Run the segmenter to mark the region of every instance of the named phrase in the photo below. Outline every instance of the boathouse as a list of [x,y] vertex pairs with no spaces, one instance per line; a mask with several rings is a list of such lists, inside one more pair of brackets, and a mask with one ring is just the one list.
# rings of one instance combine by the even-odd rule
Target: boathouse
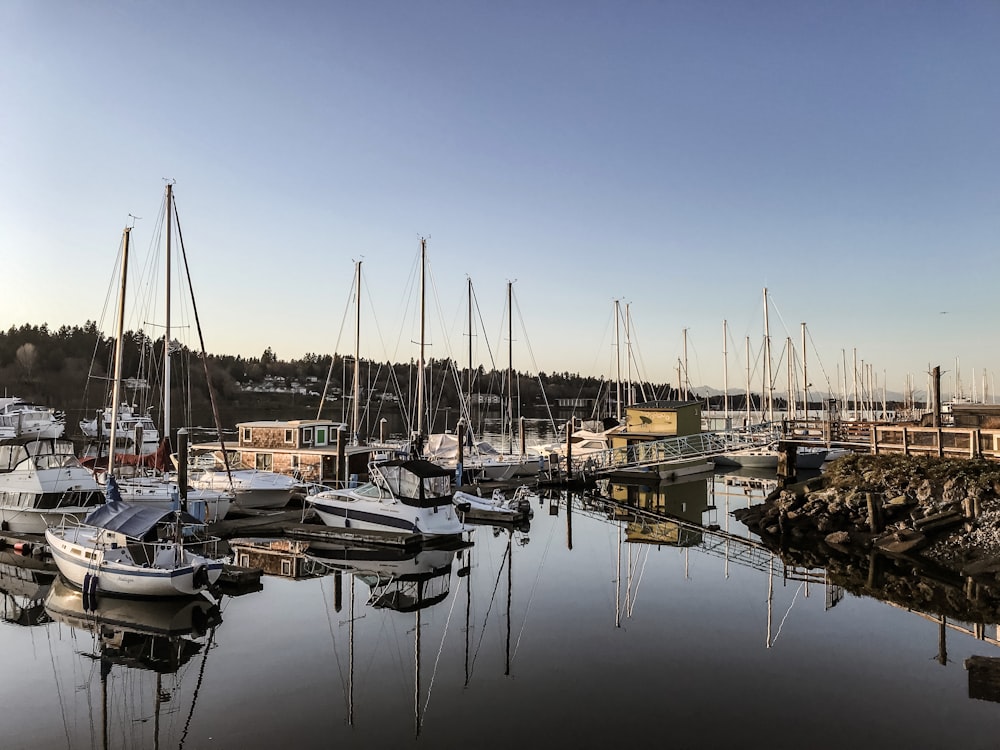
[[701,433],[702,402],[698,401],[668,401],[664,400],[626,406],[624,424],[608,432],[612,448],[617,448],[641,442],[671,437],[679,437]]
[[[291,475],[305,482],[331,485],[351,475],[364,476],[367,472],[367,466],[370,449],[366,447],[348,446],[348,433],[346,424],[329,420],[315,420],[263,421],[237,423],[238,440],[236,446],[226,445],[232,463],[237,463],[245,467]],[[218,451],[220,447],[218,443],[192,445],[193,454]],[[347,470],[343,472],[341,461],[346,461]]]

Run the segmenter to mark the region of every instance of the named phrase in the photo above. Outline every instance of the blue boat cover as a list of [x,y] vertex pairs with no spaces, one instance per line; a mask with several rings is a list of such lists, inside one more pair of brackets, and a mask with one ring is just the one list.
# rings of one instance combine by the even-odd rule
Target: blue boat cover
[[84,519],[85,524],[118,532],[135,539],[143,539],[159,522],[172,521],[178,518],[184,524],[201,524],[198,520],[189,514],[168,509],[138,506],[129,504],[121,500],[116,483],[111,478],[108,483],[108,502],[92,510]]

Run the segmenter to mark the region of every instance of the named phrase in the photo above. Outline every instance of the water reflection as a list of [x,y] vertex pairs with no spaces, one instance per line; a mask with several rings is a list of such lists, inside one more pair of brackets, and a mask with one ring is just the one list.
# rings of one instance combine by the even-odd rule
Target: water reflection
[[[83,594],[57,578],[52,584],[43,602],[46,613],[58,624],[66,627],[81,665],[70,673],[86,681],[58,687],[66,701],[68,711],[93,709],[88,722],[92,729],[91,743],[102,748],[160,747],[161,742],[170,747],[183,747],[195,709],[208,655],[221,616],[218,606],[202,596],[190,599],[146,600],[100,597],[93,609],[85,607]],[[201,652],[202,658],[197,673],[187,685],[188,694],[181,692],[184,667]],[[70,726],[79,727],[82,723],[64,713],[68,736]],[[164,736],[164,727],[170,728],[170,736]]]
[[[4,747],[156,747],[157,728],[162,747],[415,747],[550,747],[555,738],[581,748],[608,747],[622,739],[618,716],[656,716],[663,721],[629,723],[630,741],[662,742],[665,725],[677,746],[731,747],[750,739],[776,748],[841,746],[863,731],[873,746],[991,746],[1000,709],[991,699],[998,610],[992,587],[968,588],[890,560],[872,572],[866,558],[832,560],[769,549],[730,513],[763,500],[776,477],[727,474],[649,485],[604,485],[598,493],[546,492],[537,498],[530,531],[480,525],[467,547],[405,551],[271,539],[232,540],[234,561],[267,569],[261,592],[225,600],[226,638],[216,641],[211,627],[183,615],[115,615],[107,602],[99,613],[83,612],[74,597],[58,612],[62,593],[50,596],[52,623],[43,628],[0,625],[12,670],[32,677],[25,685],[8,684],[0,710],[22,700],[33,712],[7,708]],[[517,723],[504,731],[492,729],[501,713]],[[107,715],[101,712],[102,671],[107,689]],[[795,721],[773,722],[775,706]],[[171,650],[150,642],[184,639]],[[905,584],[920,595],[898,596]],[[933,718],[948,713],[947,726]]]
[[24,626],[44,625],[50,621],[44,607],[44,600],[50,586],[57,576],[57,571],[54,565],[35,558],[0,550],[0,616],[7,622]]

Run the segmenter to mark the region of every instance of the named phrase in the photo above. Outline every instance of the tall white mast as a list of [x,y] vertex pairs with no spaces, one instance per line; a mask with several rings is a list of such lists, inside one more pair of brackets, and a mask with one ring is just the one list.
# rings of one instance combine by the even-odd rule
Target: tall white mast
[[616,419],[620,424],[622,416],[621,408],[622,402],[621,356],[620,339],[620,302],[617,298],[614,305],[615,325],[616,376]]
[[855,347],[853,350],[853,385],[854,391],[853,406],[854,416],[855,420],[859,419],[858,384],[857,355],[857,351]]
[[809,420],[809,400],[808,389],[810,384],[808,378],[807,371],[806,324],[804,321],[801,325],[801,332],[802,340],[801,344],[803,365],[803,413],[804,419]]
[[773,404],[773,386],[770,333],[769,331],[767,289],[766,286],[763,291],[764,309],[765,347],[765,355],[764,364],[768,419],[769,423],[774,421]]
[[360,329],[361,307],[360,287],[361,283],[361,269],[362,261],[358,260],[356,264],[355,290],[356,296],[356,326],[353,387],[352,445],[357,446],[359,441],[360,397],[359,393],[360,381],[359,371],[360,367]]
[[724,416],[726,428],[729,429],[729,404],[728,381],[728,361],[727,340],[728,336],[727,325],[727,320],[723,320],[723,346],[724,368]]
[[122,373],[124,326],[124,313],[127,278],[127,272],[130,231],[130,227],[125,227],[123,235],[123,241],[120,286],[118,304],[118,314],[114,366],[114,377],[112,391],[112,415],[109,438],[108,468],[107,473],[110,477],[113,472],[117,427],[120,402],[120,389]]
[[750,337],[747,335],[745,344],[746,352],[746,426],[749,427],[751,423],[751,404],[750,400],[751,394],[751,379],[750,356]]
[[632,356],[630,330],[630,303],[626,303],[624,321],[626,341],[626,371],[627,375],[626,384],[626,406],[632,405],[633,399],[632,368]]
[[786,413],[789,419],[794,419],[795,413],[795,393],[793,384],[794,356],[791,337],[789,335],[786,339],[786,345],[787,357],[786,366],[787,394]]
[[425,280],[426,258],[426,239],[421,237],[420,284],[420,337],[417,376],[417,429],[418,441],[422,442],[423,432],[424,388],[425,342]]
[[[171,380],[170,353],[171,331],[171,243],[173,206],[172,191],[172,183],[168,182],[166,189],[165,209],[166,213],[166,255],[165,274],[166,278],[165,301],[165,326],[163,356],[164,385],[163,406],[163,438],[169,441],[171,436]],[[114,418],[117,420],[117,410]]]
[[508,280],[507,285],[508,329],[508,397],[507,402],[509,437],[509,453],[513,455],[514,449],[514,426],[513,403],[514,371],[513,364],[512,344],[513,338],[513,326],[512,321],[513,317],[512,300],[512,282]]
[[687,328],[683,328],[683,365],[684,387],[684,399],[685,401],[689,400],[689,389],[690,383],[688,375],[687,337]]

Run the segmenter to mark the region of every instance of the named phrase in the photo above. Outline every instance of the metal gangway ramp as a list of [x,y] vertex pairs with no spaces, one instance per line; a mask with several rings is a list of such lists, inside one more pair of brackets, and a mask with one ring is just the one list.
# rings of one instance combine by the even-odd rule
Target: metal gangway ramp
[[779,433],[774,425],[764,424],[750,430],[725,432],[705,432],[684,436],[671,437],[639,442],[626,446],[590,453],[579,459],[572,459],[573,472],[580,471],[589,476],[600,476],[623,470],[657,466],[700,458],[706,458],[745,449],[765,447],[775,442]]

